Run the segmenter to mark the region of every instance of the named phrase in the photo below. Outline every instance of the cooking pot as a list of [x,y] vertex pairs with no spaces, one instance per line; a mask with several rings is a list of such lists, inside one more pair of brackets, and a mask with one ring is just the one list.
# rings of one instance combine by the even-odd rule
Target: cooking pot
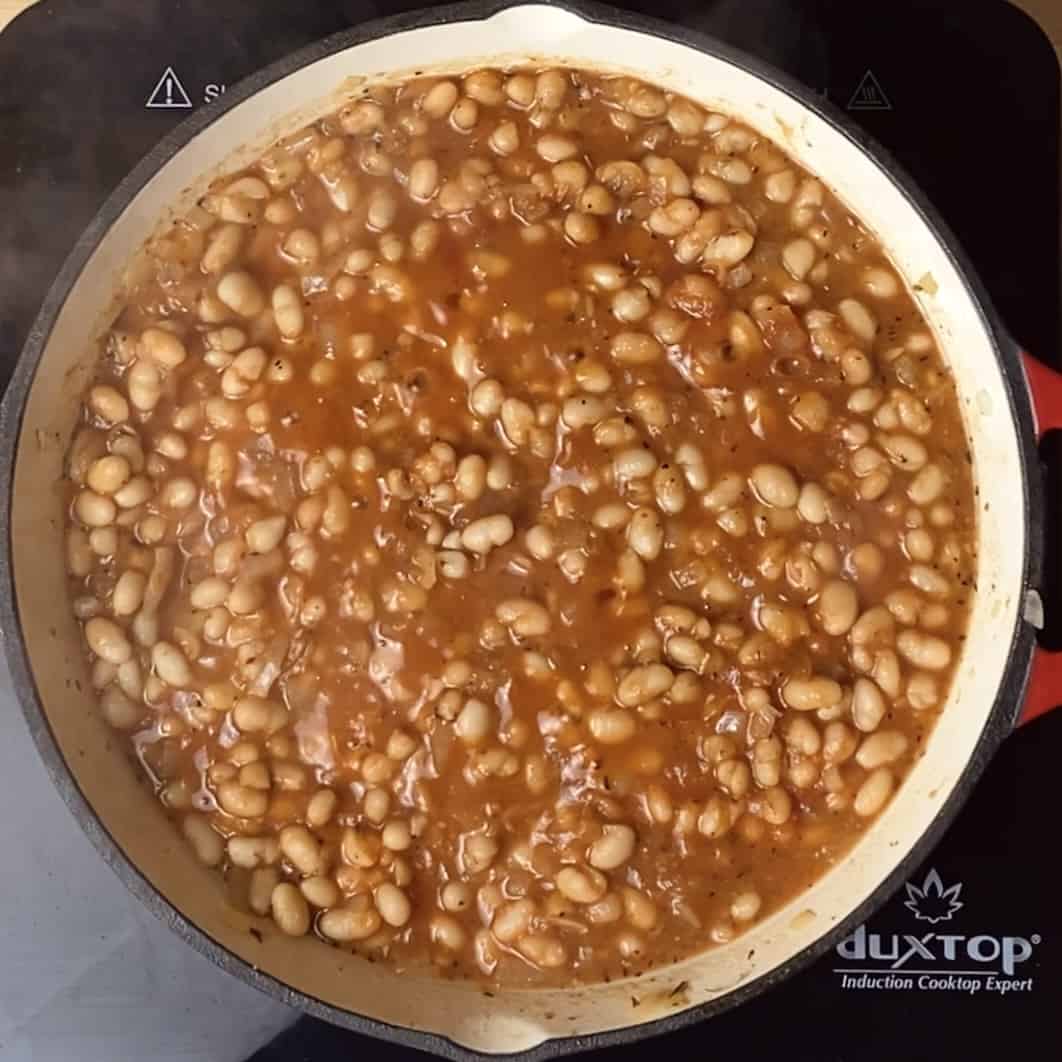
[[[352,1029],[448,1055],[521,1052],[535,1058],[626,1041],[696,1021],[746,1000],[807,964],[883,902],[939,839],[994,751],[1018,721],[1062,701],[1062,661],[1035,648],[1045,528],[1037,433],[1062,424],[1062,377],[1022,354],[1000,324],[958,244],[923,197],[887,156],[818,97],[765,64],[714,40],[615,10],[570,2],[551,6],[486,2],[400,16],[331,37],[253,76],[190,118],[149,155],[112,196],[76,246],[44,302],[0,410],[0,524],[4,538],[0,611],[5,651],[29,727],[52,778],[89,837],[131,890],[182,937],[231,973],[288,1003]],[[566,64],[637,76],[741,118],[821,177],[879,239],[918,301],[954,372],[979,490],[979,584],[959,669],[940,720],[902,788],[849,854],[807,891],[727,945],[630,980],[574,988],[485,992],[474,984],[398,974],[310,938],[293,939],[228,902],[221,876],[198,865],[97,711],[63,573],[63,459],[95,358],[93,339],[109,327],[123,274],[162,220],[191,206],[213,178],[247,164],[273,140],[336,108],[366,80],[487,65]]]

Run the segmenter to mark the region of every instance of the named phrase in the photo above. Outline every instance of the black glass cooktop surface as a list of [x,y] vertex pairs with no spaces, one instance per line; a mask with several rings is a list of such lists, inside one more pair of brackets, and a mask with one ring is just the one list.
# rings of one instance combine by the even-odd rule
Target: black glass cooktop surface
[[[1061,713],[1041,719],[1008,739],[944,841],[887,907],[815,966],[739,1010],[658,1040],[604,1052],[617,1060],[664,1049],[683,1056],[783,1058],[790,1062],[891,1062],[895,1059],[993,1061],[1008,1049],[1051,1060],[1062,1056],[1057,1006],[1062,978],[1062,921],[1056,875],[1048,869],[1062,723]],[[710,33],[769,60],[845,109],[915,177],[966,248],[1012,335],[1044,360],[1059,365],[1059,70],[1052,46],[1033,22],[1002,0],[892,0],[880,4],[839,0],[627,0],[627,8]],[[283,3],[237,0],[43,0],[0,36],[0,383],[5,383],[47,286],[78,235],[110,191],[150,147],[180,120],[259,67],[339,29],[424,4],[375,0],[311,0]],[[255,1062],[324,1062],[367,1052],[375,1059],[413,1059],[418,1052],[375,1043],[305,1018],[256,1056]]]

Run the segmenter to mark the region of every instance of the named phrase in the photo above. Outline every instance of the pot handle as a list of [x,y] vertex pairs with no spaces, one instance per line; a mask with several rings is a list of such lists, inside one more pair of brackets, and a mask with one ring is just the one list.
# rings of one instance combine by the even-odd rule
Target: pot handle
[[[1041,646],[1036,646],[1032,659],[1025,702],[1018,721],[1019,725],[1027,723],[1057,706],[1062,705],[1062,652],[1051,652]],[[1042,439],[1046,432],[1062,428],[1062,374],[1050,368],[1027,353],[1022,351],[1022,360],[1033,409],[1038,439]]]

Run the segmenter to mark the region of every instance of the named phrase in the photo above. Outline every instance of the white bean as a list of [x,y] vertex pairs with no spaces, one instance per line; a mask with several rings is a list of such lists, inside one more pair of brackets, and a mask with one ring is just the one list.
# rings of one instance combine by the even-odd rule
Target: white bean
[[169,686],[176,688],[186,688],[192,683],[192,672],[187,660],[182,651],[175,645],[161,640],[155,644],[152,650],[152,665],[159,678]]
[[461,536],[462,545],[475,553],[486,554],[493,548],[503,546],[512,539],[515,531],[511,518],[505,514],[497,514],[476,519],[463,528]]
[[245,540],[251,552],[257,554],[266,554],[277,548],[282,541],[287,524],[287,518],[281,515],[260,519],[250,525],[245,532]]
[[663,546],[664,534],[663,523],[659,514],[655,509],[643,507],[636,510],[632,516],[627,531],[627,539],[631,549],[645,561],[655,560],[660,554]]
[[374,893],[374,900],[378,911],[383,919],[387,924],[397,928],[404,926],[408,922],[412,912],[412,906],[406,894],[395,885],[389,882],[385,882],[378,885]]
[[85,637],[90,649],[101,659],[118,666],[132,657],[132,646],[122,630],[116,623],[103,617],[95,617],[88,620],[85,625]]
[[607,824],[602,829],[602,835],[590,847],[588,859],[592,867],[604,871],[616,869],[628,861],[634,853],[636,838],[635,832],[630,826],[619,824]]
[[266,300],[255,278],[248,272],[236,271],[224,275],[219,281],[217,287],[217,297],[226,307],[243,317],[255,317],[265,309]]
[[271,912],[275,923],[281,931],[290,936],[303,936],[308,932],[310,925],[310,914],[307,901],[296,886],[288,882],[283,882],[276,885],[271,896]]
[[676,679],[670,668],[660,664],[650,664],[634,668],[625,675],[617,688],[616,697],[618,702],[625,707],[636,707],[660,696],[668,691]]
[[171,370],[182,364],[187,356],[187,351],[181,339],[170,330],[159,328],[146,328],[140,337],[140,352],[164,370]]
[[913,630],[903,630],[897,637],[896,647],[900,654],[917,668],[932,671],[945,669],[951,664],[952,652],[950,645],[941,638]]
[[147,577],[142,572],[131,569],[124,572],[117,581],[112,592],[112,608],[116,616],[131,616],[138,612],[142,604],[147,583]]
[[865,769],[873,770],[883,765],[890,764],[901,758],[907,750],[909,740],[899,731],[879,731],[866,737],[860,745],[855,755],[856,762]]
[[834,637],[842,636],[849,631],[859,616],[859,602],[855,589],[848,583],[840,579],[834,579],[826,583],[820,592],[816,609],[821,626],[826,633]]
[[887,706],[882,692],[874,682],[864,677],[858,677],[854,683],[851,709],[852,721],[859,730],[868,733],[875,730],[879,726],[887,711]]
[[305,325],[305,320],[301,297],[291,285],[282,284],[273,289],[271,300],[271,305],[275,322],[282,337],[287,340],[297,339],[302,333]]
[[486,703],[471,697],[462,708],[454,722],[454,731],[463,743],[470,745],[477,745],[485,741],[490,732],[491,718],[490,709]]
[[786,509],[796,507],[800,495],[799,488],[793,475],[787,468],[776,464],[760,464],[753,469],[749,477],[749,481],[760,500],[769,506]]
[[857,791],[852,807],[860,817],[870,817],[878,813],[884,806],[891,795],[895,785],[894,777],[888,766],[881,766],[871,772]]
[[823,676],[814,676],[807,678],[789,678],[782,687],[782,695],[786,703],[796,711],[817,711],[838,704],[842,698],[842,689],[836,681]]

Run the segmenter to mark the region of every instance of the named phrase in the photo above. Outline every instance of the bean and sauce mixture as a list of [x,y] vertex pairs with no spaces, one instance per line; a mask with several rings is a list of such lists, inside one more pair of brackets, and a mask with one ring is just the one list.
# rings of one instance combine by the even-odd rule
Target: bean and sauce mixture
[[364,90],[339,111],[274,146],[252,168],[225,180],[153,242],[109,335],[69,453],[68,570],[104,719],[121,732],[198,859],[226,875],[232,901],[294,936],[309,934],[379,960],[507,984],[562,984],[635,974],[729,940],[821,877],[886,805],[932,727],[960,653],[976,565],[973,479],[954,386],[925,323],[876,241],[817,180],[751,128],[644,83],[568,69],[484,71]]

